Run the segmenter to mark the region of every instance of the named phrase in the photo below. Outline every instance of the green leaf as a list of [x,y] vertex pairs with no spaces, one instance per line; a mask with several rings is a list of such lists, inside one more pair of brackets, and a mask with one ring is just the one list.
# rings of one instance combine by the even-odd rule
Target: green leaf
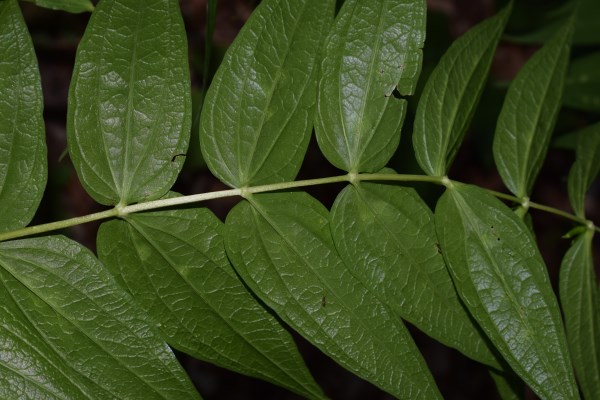
[[432,73],[423,90],[417,109],[413,139],[413,144],[417,161],[425,173],[434,176],[442,176],[446,175],[467,130],[484,87],[495,50],[511,11],[512,2],[495,16],[477,25],[452,44]]
[[318,142],[323,153],[332,164],[341,169],[352,172],[374,172],[385,166],[397,148],[406,108],[406,100],[396,98],[393,92],[396,88],[402,96],[413,94],[421,68],[422,52],[425,36],[425,2],[421,0],[349,0],[344,2],[328,38],[321,67],[315,128]]
[[40,76],[33,45],[16,0],[0,1],[0,233],[24,227],[30,222],[38,207],[46,185],[47,173],[45,134],[43,116],[43,102]]
[[596,123],[578,132],[577,139],[576,156],[576,160],[569,173],[568,182],[568,191],[571,204],[577,216],[584,218],[585,214],[585,209],[584,205],[586,193],[600,172],[600,123]]
[[186,38],[177,0],[119,0],[103,1],[97,5],[79,47],[70,89],[67,130],[69,154],[85,189],[97,201],[106,205],[131,203],[160,197],[166,193],[175,180],[183,164],[184,157],[173,157],[186,152],[191,124],[191,100]]
[[491,368],[488,370],[495,383],[500,399],[505,400],[523,400],[525,397],[525,386],[523,381],[512,371],[498,371]]
[[25,0],[35,4],[38,6],[54,10],[59,10],[66,11],[71,13],[75,13],[90,12],[94,11],[94,7],[93,3],[89,0]]
[[423,398],[432,399],[441,397],[419,352],[400,318],[368,291],[363,282],[351,273],[337,254],[329,231],[328,212],[319,202],[303,192],[254,195],[237,205],[228,215],[226,223],[226,243],[227,253],[236,269],[248,286],[288,324],[327,355],[346,368],[397,397],[405,399]]
[[67,399],[94,398],[93,393],[101,394],[106,398],[110,398],[110,394],[105,392],[99,387],[93,385],[67,364],[39,334],[35,326],[11,296],[5,283],[11,279],[9,274],[0,269],[0,399]]
[[[0,243],[0,273],[5,297],[10,297],[21,314],[20,320],[24,321],[35,334],[53,350],[47,362],[60,358],[63,364],[71,368],[77,380],[96,387],[91,398],[148,399],[199,399],[195,390],[168,347],[150,328],[148,318],[125,291],[119,287],[103,265],[84,247],[62,236],[53,236]],[[35,384],[30,383],[32,387],[27,387],[26,391],[35,390]],[[45,358],[45,349],[36,357]],[[28,371],[19,374],[26,379]]]
[[515,372],[543,399],[578,399],[576,386],[571,367],[559,308],[549,280],[546,268],[533,239],[523,221],[501,202],[478,187],[456,184],[442,195],[436,208],[435,217],[436,228],[444,256],[460,296],[473,316]]
[[592,253],[592,247],[593,231],[589,231],[577,237],[573,242],[562,262],[559,281],[561,302],[565,319],[569,347],[578,380],[585,399],[590,400],[600,398],[600,339],[600,308],[597,283]]
[[432,213],[413,189],[372,183],[362,183],[347,187],[338,195],[331,212],[331,230],[337,250],[352,274],[362,281],[371,294],[399,315],[433,338],[462,352],[473,359],[492,366],[499,367],[498,362],[490,350],[490,344],[472,319],[459,299],[450,276],[447,270],[436,239]]
[[600,112],[600,52],[596,52],[586,56],[575,59],[570,64],[568,73],[565,82],[563,101],[564,106],[586,111],[595,112]]
[[334,2],[330,0],[301,0],[289,1],[265,0],[260,3],[227,52],[214,78],[206,96],[200,123],[200,136],[202,153],[211,172],[229,186],[240,187],[293,180],[298,172],[305,153],[312,128],[316,88],[317,55],[333,16]]
[[124,284],[138,302],[156,322],[165,338],[172,346],[193,356],[232,370],[276,383],[308,398],[323,398],[323,394],[310,375],[291,337],[278,321],[257,302],[236,275],[227,258],[221,233],[223,225],[208,209],[187,209],[181,210],[135,214],[127,217],[127,222],[115,220],[101,225],[98,236],[98,251],[100,258]]
[[507,188],[518,197],[522,198],[530,195],[533,185],[545,158],[561,103],[561,99],[567,66],[574,19],[572,17],[563,28],[557,31],[554,37],[546,44],[525,64],[509,87],[497,124],[493,146],[494,158],[500,174]]

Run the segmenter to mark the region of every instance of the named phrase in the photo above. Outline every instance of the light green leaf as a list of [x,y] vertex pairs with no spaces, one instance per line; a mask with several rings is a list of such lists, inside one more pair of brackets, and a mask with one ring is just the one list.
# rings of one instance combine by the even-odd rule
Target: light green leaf
[[464,137],[484,87],[495,50],[511,11],[512,3],[495,16],[477,25],[452,44],[432,73],[425,86],[417,108],[413,138],[413,144],[417,161],[425,173],[434,176],[442,176],[446,175]]
[[596,52],[589,55],[578,58],[574,60],[570,63],[569,70],[565,82],[563,101],[564,106],[586,111],[595,112],[600,112],[600,52]]
[[600,123],[597,123],[582,130],[577,133],[576,160],[569,173],[568,182],[568,191],[571,204],[577,216],[584,218],[585,214],[585,195],[600,172]]
[[436,228],[444,256],[460,296],[473,316],[515,372],[543,399],[578,399],[577,389],[570,362],[561,317],[556,298],[552,290],[546,268],[533,239],[523,221],[501,202],[479,187],[455,184],[441,196],[436,208],[435,217]]
[[413,189],[372,183],[361,183],[347,187],[338,195],[331,212],[331,230],[337,250],[352,274],[362,281],[370,293],[395,312],[435,339],[462,352],[473,359],[492,366],[499,367],[498,361],[490,350],[489,342],[476,325],[459,299],[450,276],[447,270],[436,239],[432,213]]
[[577,237],[573,242],[562,262],[559,282],[561,303],[564,315],[570,352],[583,395],[586,400],[600,399],[600,308],[595,270],[592,254],[592,247],[593,231],[589,231]]
[[344,367],[397,397],[404,399],[424,398],[433,399],[441,397],[419,352],[400,318],[368,291],[363,282],[351,273],[337,254],[329,231],[328,212],[319,202],[304,192],[254,195],[236,206],[226,218],[226,248],[233,265],[249,287],[287,323],[322,351]]
[[342,7],[326,43],[319,84],[315,129],[320,148],[331,163],[341,169],[352,172],[374,172],[385,166],[397,148],[406,108],[406,100],[396,98],[393,92],[396,88],[402,96],[413,94],[421,68],[422,52],[425,36],[425,0],[346,0]]
[[323,398],[323,394],[310,375],[291,337],[278,321],[257,302],[236,275],[227,258],[221,233],[223,225],[208,209],[188,209],[137,214],[126,217],[128,222],[115,220],[101,225],[98,236],[98,256],[126,286],[138,302],[156,322],[166,340],[174,347],[195,357],[238,372],[276,383],[308,398]]
[[260,3],[227,52],[214,78],[206,96],[200,123],[200,136],[202,153],[211,172],[229,186],[240,187],[293,180],[298,172],[305,153],[312,128],[316,88],[317,55],[333,17],[334,0],[297,0],[291,1],[265,0]]
[[0,233],[26,226],[31,220],[40,202],[47,181],[47,162],[43,113],[43,103],[40,76],[33,45],[16,0],[0,1]]
[[[62,236],[55,236],[0,243],[1,290],[7,291],[3,297],[9,296],[23,315],[19,319],[26,320],[29,328],[54,351],[47,360],[59,359],[77,375],[77,381],[96,386],[91,398],[144,399],[199,399],[195,390],[168,347],[150,328],[148,318],[125,291],[119,287],[102,264],[84,247]],[[28,376],[26,371],[20,374],[24,379]],[[44,358],[45,350],[36,356]]]
[[94,11],[94,7],[93,3],[89,0],[25,0],[34,3],[38,6],[50,9],[68,11],[66,12],[75,13],[90,12]]
[[520,198],[529,196],[534,183],[545,158],[560,105],[567,66],[574,19],[572,17],[564,27],[527,62],[510,85],[497,123],[493,147],[494,158],[503,181],[510,191]]
[[160,197],[166,193],[176,179],[185,158],[173,156],[185,153],[188,145],[191,121],[191,100],[186,36],[177,0],[103,0],[98,5],[91,18],[78,50],[69,97],[68,122],[68,146],[70,156],[85,189],[97,201],[106,205],[131,203]]

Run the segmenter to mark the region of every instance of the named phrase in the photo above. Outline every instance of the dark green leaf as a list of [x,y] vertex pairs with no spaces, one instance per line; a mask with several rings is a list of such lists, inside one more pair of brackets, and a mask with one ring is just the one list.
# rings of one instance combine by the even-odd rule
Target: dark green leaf
[[456,184],[442,195],[436,209],[435,222],[443,253],[459,294],[473,316],[515,372],[543,399],[578,399],[577,389],[571,367],[561,318],[556,298],[552,290],[546,268],[533,239],[523,221],[501,202],[478,187]]
[[495,161],[502,179],[510,191],[520,198],[529,196],[534,183],[545,158],[561,103],[562,92],[569,58],[570,41],[574,19],[570,19],[564,27],[526,63],[510,86],[498,120],[494,140],[493,152]]
[[525,387],[524,383],[514,372],[498,371],[490,368],[488,370],[495,383],[499,395],[502,400],[521,400],[525,398]]
[[600,52],[597,52],[577,59],[571,62],[565,82],[563,98],[563,104],[568,107],[591,112],[600,112]]
[[317,55],[322,41],[332,20],[334,4],[333,0],[297,0],[291,1],[265,0],[260,3],[226,54],[207,94],[201,116],[200,131],[201,146],[204,157],[212,173],[229,186],[237,187],[294,180],[304,156],[312,128],[316,87]]
[[91,12],[94,11],[94,7],[93,3],[89,0],[25,0],[34,3],[38,6],[47,8],[55,10],[61,10],[73,13]]
[[207,209],[189,209],[137,214],[126,217],[127,221],[111,221],[102,225],[98,235],[98,252],[101,259],[122,281],[140,304],[156,322],[166,339],[172,346],[193,356],[239,372],[273,382],[309,398],[323,398],[321,391],[312,379],[299,354],[291,337],[273,316],[258,303],[241,282],[227,259],[221,232],[223,224]]
[[254,292],[288,324],[339,364],[397,397],[405,399],[423,398],[429,400],[441,397],[423,360],[400,318],[368,291],[363,282],[349,271],[336,252],[329,229],[327,210],[317,201],[305,193],[277,193],[256,195],[236,206],[227,217],[226,230],[227,253],[238,272]]
[[484,87],[495,50],[511,11],[512,3],[495,16],[477,25],[453,43],[444,55],[426,83],[418,105],[413,138],[413,143],[417,160],[425,173],[434,176],[442,176],[446,175],[466,132]]
[[[144,399],[198,399],[197,394],[167,345],[155,335],[149,325],[149,320],[127,293],[119,287],[102,264],[84,247],[62,236],[55,236],[0,243],[0,267],[4,296],[9,296],[22,313],[20,319],[25,320],[30,330],[35,330],[35,336],[39,336],[53,351],[47,360],[61,359],[63,364],[71,368],[79,381],[86,381],[86,386],[95,385],[93,398]],[[45,350],[36,357],[45,358]]]
[[43,115],[43,103],[40,77],[33,45],[16,0],[0,1],[0,232],[22,228],[30,222],[39,205],[46,183],[47,173],[46,148]]
[[596,277],[592,254],[592,247],[593,231],[588,231],[576,238],[562,261],[560,276],[560,295],[565,321],[570,352],[583,395],[586,400],[600,399],[600,335],[600,307]]
[[397,148],[406,107],[406,100],[396,98],[393,92],[396,88],[401,95],[412,95],[421,69],[422,49],[425,37],[425,2],[421,0],[346,0],[327,40],[319,85],[317,111],[315,127],[318,141],[322,151],[330,162],[337,167],[352,172],[374,172],[385,166]]
[[576,215],[583,218],[585,214],[584,202],[586,193],[600,172],[600,123],[596,123],[578,132],[577,137],[576,160],[569,173],[568,186],[569,198]]
[[92,15],[78,51],[69,98],[68,123],[68,145],[70,157],[85,188],[95,200],[103,204],[127,204],[164,195],[174,182],[183,164],[184,157],[173,157],[185,153],[188,145],[191,121],[191,101],[186,38],[177,0],[115,0],[100,2]]
[[499,367],[498,362],[490,350],[489,344],[460,301],[445,265],[436,239],[432,213],[413,189],[370,183],[362,183],[344,189],[337,198],[331,212],[331,229],[337,250],[352,274],[361,280],[373,295],[401,316],[438,341],[455,348],[472,358],[489,365]]
[[7,399],[65,399],[94,398],[93,393],[101,395],[106,399],[112,398],[111,395],[89,381],[77,371],[69,366],[44,338],[40,335],[35,326],[11,296],[7,288],[11,285],[15,285],[14,278],[0,268],[0,316],[0,398]]

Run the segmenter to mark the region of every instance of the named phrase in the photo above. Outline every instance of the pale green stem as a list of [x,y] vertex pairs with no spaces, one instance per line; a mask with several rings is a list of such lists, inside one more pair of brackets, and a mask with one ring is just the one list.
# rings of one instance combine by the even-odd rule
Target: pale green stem
[[[250,194],[269,192],[326,184],[344,182],[373,181],[422,182],[432,183],[447,186],[461,183],[456,181],[452,181],[445,177],[434,177],[423,175],[395,174],[351,174],[345,175],[264,185],[204,193],[152,201],[125,206],[117,205],[112,209],[88,215],[50,223],[28,227],[10,232],[0,233],[0,241],[8,240],[48,232],[99,220],[120,217],[139,212],[152,210],[180,205],[200,202],[213,199],[236,196],[245,197]],[[584,225],[589,229],[600,232],[600,229],[591,222],[558,209],[529,201],[529,207],[557,215]],[[521,204],[523,200],[514,196],[490,190],[486,191],[501,199]]]

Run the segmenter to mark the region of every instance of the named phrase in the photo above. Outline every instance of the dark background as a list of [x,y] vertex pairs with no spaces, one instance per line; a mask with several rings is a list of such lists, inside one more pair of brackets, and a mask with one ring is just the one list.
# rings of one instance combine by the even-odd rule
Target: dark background
[[[71,15],[65,12],[46,10],[22,1],[22,7],[38,55],[45,99],[45,117],[50,169],[48,187],[33,224],[54,221],[87,214],[102,210],[83,190],[68,157],[60,158],[66,147],[65,125],[68,90],[77,46],[90,14]],[[450,173],[451,178],[500,191],[506,191],[495,169],[491,151],[492,135],[508,82],[539,46],[503,41],[497,51],[490,79],[470,131]],[[410,327],[445,399],[497,399],[493,382],[484,368]],[[492,0],[429,0],[428,28],[420,87],[445,50],[454,39],[478,22],[494,13],[499,5]],[[236,374],[178,353],[180,360],[205,399],[295,399],[299,397],[273,385]],[[332,399],[387,399],[392,397],[344,370],[295,334],[298,345],[317,381]],[[535,187],[532,200],[570,212],[566,186],[566,176],[574,158],[572,151],[551,148]],[[203,61],[205,42],[206,0],[181,0],[181,6],[188,34],[194,95],[197,100],[202,92]],[[214,61],[206,73],[210,78],[224,52],[259,1],[255,0],[220,0],[214,36]],[[532,214],[538,240],[555,286],[561,259],[570,243],[561,237],[574,226],[569,221],[533,210]],[[194,130],[184,168],[174,188],[185,195],[225,189],[209,172],[202,161],[198,145],[197,131]],[[517,35],[543,22],[543,11],[561,2],[530,1],[515,12],[506,32]],[[411,102],[403,131],[401,146],[390,165],[400,173],[421,173],[412,153],[411,138],[411,124],[418,94]],[[340,173],[324,159],[313,139],[300,174],[299,179],[322,177]],[[578,129],[598,120],[598,115],[563,108],[557,124],[556,136]],[[95,238],[99,222],[73,227],[64,233],[94,250]],[[329,208],[341,186],[329,185],[308,189]],[[587,212],[590,219],[600,222],[600,189],[597,183],[588,197]],[[237,199],[229,198],[205,203],[222,220]],[[440,192],[440,188],[429,186],[416,186],[426,201],[433,205]],[[588,45],[574,50],[575,55],[598,49]]]

